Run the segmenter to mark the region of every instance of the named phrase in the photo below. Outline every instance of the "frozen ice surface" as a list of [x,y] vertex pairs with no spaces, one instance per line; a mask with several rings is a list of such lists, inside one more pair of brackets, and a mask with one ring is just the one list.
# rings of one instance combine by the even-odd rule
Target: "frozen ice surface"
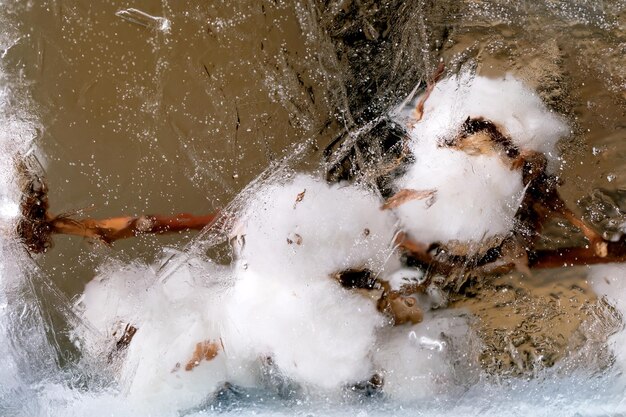
[[[62,298],[13,237],[12,229],[20,194],[12,157],[28,152],[38,129],[26,113],[15,117],[15,108],[6,108],[7,84],[0,83],[2,106],[0,142],[0,352],[0,416],[126,416],[130,415],[313,416],[432,416],[625,415],[623,379],[612,370],[597,374],[581,373],[562,375],[548,371],[532,380],[499,381],[475,373],[470,358],[473,347],[464,346],[468,319],[459,311],[447,316],[429,312],[423,325],[399,327],[378,333],[379,321],[370,303],[332,285],[311,279],[345,267],[366,266],[380,273],[393,272],[384,262],[395,262],[388,245],[395,230],[393,222],[378,212],[377,198],[366,190],[327,185],[307,178],[298,178],[285,193],[259,194],[257,205],[277,205],[283,220],[290,219],[290,227],[273,230],[283,238],[272,240],[272,221],[255,223],[255,214],[248,215],[252,232],[244,245],[260,245],[265,258],[257,260],[242,248],[236,269],[228,269],[189,254],[177,257],[179,267],[165,278],[160,270],[141,264],[110,264],[87,289],[83,302],[95,307],[85,310],[91,325],[72,317],[68,301]],[[57,337],[64,331],[51,331],[45,316],[56,312],[73,320],[76,334],[94,354],[110,352],[114,325],[133,320],[140,328],[128,350],[96,369],[75,371],[71,365],[59,366]],[[556,117],[539,126],[501,117],[499,111],[507,106],[531,114],[539,108],[531,93],[522,101],[505,102],[495,85],[482,87],[476,102],[497,103],[491,114],[482,113],[505,126],[509,135],[521,129],[530,132],[519,144],[551,153],[556,135],[566,131]],[[363,218],[337,218],[347,226],[345,238],[326,247],[355,251],[347,261],[333,258],[328,264],[316,262],[287,262],[284,271],[267,260],[300,259],[296,246],[323,241],[330,231],[328,215],[338,206],[363,211]],[[324,392],[285,393],[276,386],[290,387],[291,379],[331,389],[384,367],[388,384],[384,396],[347,395],[340,398]],[[622,267],[593,268],[591,281],[623,315]],[[197,342],[220,338],[233,363],[241,365],[229,368],[223,350],[211,361],[201,359],[187,375],[175,365],[187,366]],[[153,30],[168,31],[170,21],[133,9],[118,11],[120,18]],[[498,182],[514,191],[511,198],[488,215],[503,216],[492,231],[505,230],[518,187],[518,177],[505,175]],[[485,188],[493,179],[487,173],[500,173],[496,167],[461,161],[459,175],[477,172],[475,188]],[[220,391],[214,400],[203,401],[207,391],[213,391],[225,378],[237,385]],[[300,232],[299,217],[319,219],[314,229]],[[622,331],[611,339],[620,365],[624,362],[618,351],[624,335]],[[279,309],[269,308],[261,294],[270,290]],[[471,87],[455,89],[454,110]],[[117,371],[118,382],[109,382],[93,375]],[[364,252],[360,230],[366,237],[380,239]],[[369,353],[373,333],[385,349]],[[273,361],[258,361],[259,354],[276,351]],[[299,325],[314,316],[320,325],[316,328]],[[327,197],[307,207],[316,190]],[[331,326],[341,329],[336,339],[325,334]],[[357,314],[349,329],[342,327],[353,312]],[[268,192],[277,185],[272,182],[256,188]],[[309,360],[327,349],[327,360]],[[195,241],[188,253],[196,251],[204,242]],[[463,121],[458,113],[448,115],[450,120]],[[511,80],[497,81],[516,90]],[[222,298],[237,300],[225,308]],[[437,104],[437,90],[427,105]],[[446,101],[440,96],[440,108],[448,109]],[[370,223],[374,210],[380,220]],[[535,140],[543,135],[548,140],[542,144]],[[12,44],[2,44],[0,49],[6,52]],[[483,236],[474,230],[470,236]],[[474,199],[487,198],[475,193]]]
[[[592,286],[598,295],[604,297],[610,305],[614,307],[623,318],[626,317],[626,264],[609,264],[607,265],[597,265],[591,267],[588,278]],[[609,345],[616,358],[617,364],[623,372],[626,371],[626,350],[623,348],[626,342],[626,330],[622,325],[622,328],[610,337]]]
[[116,12],[116,16],[117,16],[129,22],[148,28],[154,29],[163,32],[168,32],[171,27],[171,22],[167,18],[154,16],[134,8],[128,8]]

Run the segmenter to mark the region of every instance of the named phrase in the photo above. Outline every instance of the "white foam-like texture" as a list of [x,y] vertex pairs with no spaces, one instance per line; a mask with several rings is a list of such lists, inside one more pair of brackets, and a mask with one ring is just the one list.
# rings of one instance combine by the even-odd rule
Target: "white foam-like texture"
[[444,242],[453,240],[466,241],[477,241],[500,234],[508,233],[513,227],[514,218],[523,195],[522,177],[520,171],[512,171],[497,158],[488,156],[472,156],[458,150],[438,146],[432,142],[421,140],[415,144],[415,161],[404,175],[395,181],[396,189],[436,190],[433,200],[429,199],[415,200],[404,203],[394,210],[399,218],[404,229],[414,239],[423,243]]
[[396,231],[395,218],[390,213],[380,210],[381,200],[370,191],[358,186],[343,184],[328,184],[301,173],[285,184],[272,183],[265,186],[252,198],[241,216],[241,225],[238,232],[243,235],[245,242],[238,255],[252,270],[264,275],[297,279],[302,275],[313,277],[326,276],[345,269],[367,267],[376,273],[381,272],[392,257],[392,242]]
[[547,108],[538,95],[521,81],[509,74],[501,78],[490,78],[476,75],[470,72],[463,72],[440,81],[437,84],[425,104],[423,119],[413,127],[411,135],[419,140],[445,139],[454,136],[468,117],[475,118],[481,117],[494,123],[499,126],[503,134],[507,135],[521,149],[543,152],[549,159],[555,160],[559,157],[556,147],[558,140],[570,134],[570,129],[564,119]]

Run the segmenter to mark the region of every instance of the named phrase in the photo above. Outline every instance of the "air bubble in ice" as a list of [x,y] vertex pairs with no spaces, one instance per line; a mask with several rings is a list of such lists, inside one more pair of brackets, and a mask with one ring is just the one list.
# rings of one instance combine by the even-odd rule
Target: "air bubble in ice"
[[125,20],[132,23],[152,29],[158,30],[162,32],[169,32],[171,27],[171,23],[167,18],[154,16],[134,8],[130,8],[117,11],[115,14]]
[[446,346],[446,342],[436,340],[425,336],[418,337],[415,331],[411,331],[409,334],[409,338],[412,343],[422,348],[434,351],[442,352]]

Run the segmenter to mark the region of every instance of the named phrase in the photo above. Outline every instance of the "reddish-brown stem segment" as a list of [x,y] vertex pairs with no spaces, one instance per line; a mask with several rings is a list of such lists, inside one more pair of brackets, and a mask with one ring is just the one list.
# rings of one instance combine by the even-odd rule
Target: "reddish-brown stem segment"
[[[528,251],[529,269],[541,269],[587,265],[626,262],[626,237],[622,237],[618,242],[604,242],[607,252],[599,255],[593,246],[583,247],[573,247],[553,249],[534,250]],[[396,241],[400,248],[418,260],[430,266],[439,273],[447,273],[453,269],[454,265],[435,260],[425,249],[424,245],[414,242],[402,233]],[[487,265],[479,269],[488,274],[499,274],[509,272],[518,268],[513,262],[494,266]]]
[[414,118],[413,122],[415,123],[419,122],[422,118],[424,113],[424,107],[426,102],[434,89],[435,86],[443,74],[445,69],[445,65],[442,61],[438,66],[431,79],[428,81],[426,89],[424,93],[418,102],[415,109],[414,114]]
[[604,242],[606,246],[606,254],[598,254],[596,249],[591,245],[588,247],[576,247],[562,248],[551,250],[537,250],[530,253],[529,258],[530,267],[534,269],[552,268],[568,266],[597,264],[626,262],[626,238],[622,237],[618,242]]
[[197,216],[185,213],[173,216],[149,215],[134,217],[129,216],[104,219],[74,219],[66,217],[52,217],[48,220],[52,233],[80,236],[101,241],[110,244],[117,240],[133,237],[144,234],[156,234],[171,233],[189,230],[201,230],[215,220],[216,214]]

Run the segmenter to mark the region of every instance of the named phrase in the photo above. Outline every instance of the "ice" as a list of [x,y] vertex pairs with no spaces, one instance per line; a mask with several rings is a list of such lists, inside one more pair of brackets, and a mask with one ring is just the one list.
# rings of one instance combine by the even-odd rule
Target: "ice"
[[[397,291],[407,284],[420,284],[426,275],[413,268],[402,269],[393,241],[399,227],[392,211],[379,209],[384,202],[372,184],[326,184],[313,164],[314,174],[294,174],[291,168],[301,169],[303,148],[319,157],[312,134],[289,138],[288,157],[271,165],[223,210],[223,222],[202,233],[181,250],[163,253],[151,262],[134,258],[133,250],[115,260],[94,250],[99,270],[78,300],[68,301],[18,242],[14,232],[21,197],[20,178],[15,161],[30,160],[40,130],[35,115],[40,109],[23,102],[20,86],[28,84],[29,60],[19,62],[25,70],[17,79],[0,81],[0,352],[0,415],[40,416],[211,415],[300,415],[305,416],[588,415],[625,414],[622,353],[623,330],[609,340],[618,362],[614,368],[561,374],[549,369],[529,380],[503,378],[485,373],[477,361],[482,346],[471,328],[473,318],[463,310],[445,309],[446,298],[432,289],[416,297],[425,311],[424,323],[391,327],[371,299],[341,286],[333,279],[340,270],[367,268]],[[438,189],[434,200],[409,202],[397,212],[406,227],[414,218],[412,233],[429,241],[456,239],[477,240],[509,231],[523,190],[519,175],[492,158],[466,158],[422,140],[411,143],[417,162],[395,186]],[[464,73],[441,82],[426,105],[425,116],[429,126],[415,125],[413,135],[443,139],[469,115],[486,116],[505,128],[521,147],[543,151],[557,164],[556,141],[570,132],[561,117],[549,112],[535,94],[510,76],[489,80]],[[336,62],[313,57],[310,50],[293,52],[287,41],[278,68],[271,68],[272,52],[251,60],[253,69],[270,73],[267,82],[289,110],[288,119],[312,131],[317,128],[312,102],[324,102],[323,94],[309,92],[296,100],[293,93],[308,82],[307,67],[299,68],[298,53],[318,66],[331,68]],[[170,32],[175,8],[185,6],[179,14],[216,24],[220,47],[238,52],[250,46],[233,46],[224,34],[241,36],[251,22],[243,11],[230,19],[216,18],[217,3],[205,14],[202,5],[163,2],[163,18],[130,7],[115,14],[125,21],[158,32]],[[258,172],[244,164],[234,169],[200,145],[214,126],[205,120],[192,118],[181,125],[205,124],[196,131],[185,126],[179,136],[198,136],[198,142],[180,143],[192,166],[183,166],[190,172],[202,170],[204,180],[223,170],[225,187],[235,190],[229,179],[247,180]],[[592,267],[589,278],[595,289],[623,316],[623,266]],[[208,88],[224,112],[230,92],[221,76],[244,73],[239,56],[220,51],[232,65],[209,76]],[[146,105],[148,120],[175,117],[176,110],[204,103],[183,100],[171,109],[166,101],[143,92],[135,98]],[[75,56],[35,30],[32,36],[42,45],[37,70],[46,75],[57,48],[62,58]],[[259,135],[252,148],[269,147],[255,125],[266,122],[271,134],[282,122],[274,107],[239,131]],[[61,2],[50,5],[71,44],[77,40],[70,30],[82,11]],[[284,22],[265,17],[270,4],[251,3],[249,13],[257,9],[263,25],[277,31]],[[15,36],[0,45],[4,61],[26,46]],[[179,58],[172,44],[157,53],[160,68]],[[240,108],[266,105],[245,93],[234,91]],[[175,73],[160,73],[155,83],[165,96],[176,95],[166,79]],[[374,18],[364,15],[369,37],[386,37]],[[204,77],[196,57],[182,50],[189,72]],[[323,69],[318,76],[330,85],[344,85],[341,75]],[[347,126],[353,137],[345,143],[356,144],[367,127]],[[338,105],[328,117],[352,120],[348,109]],[[194,198],[212,199],[205,183],[199,180]],[[255,32],[254,47],[267,48],[271,40]],[[183,43],[212,51],[200,36]],[[138,81],[128,77],[115,87],[123,91]],[[316,8],[313,1],[298,7],[301,16]],[[393,58],[399,62],[417,53],[412,48]],[[317,26],[325,17],[320,9],[320,16],[306,16]],[[150,130],[151,147],[164,141]],[[312,30],[305,33],[310,43],[319,42]],[[141,119],[130,111],[123,123]],[[384,383],[380,391],[374,388],[377,375]],[[277,158],[266,148],[269,156],[254,166]],[[88,48],[80,48],[79,55],[90,57]],[[398,71],[393,61],[383,71]],[[420,225],[445,225],[436,231]],[[338,33],[322,33],[324,42]],[[615,229],[626,230],[621,217]],[[617,173],[609,185],[620,184]],[[231,255],[229,239],[237,247]],[[340,88],[327,94],[341,96]],[[389,26],[391,32],[407,27]],[[336,50],[324,51],[334,59]],[[135,57],[123,63],[135,65]],[[83,25],[90,30],[95,20]],[[572,6],[566,15],[576,15]]]
[[[431,399],[441,394],[448,394],[472,382],[478,373],[469,371],[473,368],[478,369],[476,358],[471,356],[470,342],[471,338],[468,323],[469,317],[462,311],[442,312],[428,313],[422,323],[411,327],[403,326],[387,329],[379,335],[378,348],[374,356],[375,361],[382,371],[382,376],[384,381],[383,390],[389,397],[405,403]],[[457,348],[469,354],[461,360],[467,361],[461,366],[454,366],[454,352]]]
[[623,321],[626,316],[626,265],[622,264],[610,264],[608,265],[599,265],[591,267],[588,278],[592,286],[598,295],[604,297],[611,306],[615,308],[622,318],[622,328],[610,337],[609,345],[616,358],[617,364],[622,370],[626,370],[626,351],[622,348],[626,342],[626,332]]
[[115,13],[115,15],[129,22],[148,28],[157,30],[163,32],[169,32],[171,26],[171,22],[167,18],[154,16],[134,8],[130,8],[126,9],[120,10]]

